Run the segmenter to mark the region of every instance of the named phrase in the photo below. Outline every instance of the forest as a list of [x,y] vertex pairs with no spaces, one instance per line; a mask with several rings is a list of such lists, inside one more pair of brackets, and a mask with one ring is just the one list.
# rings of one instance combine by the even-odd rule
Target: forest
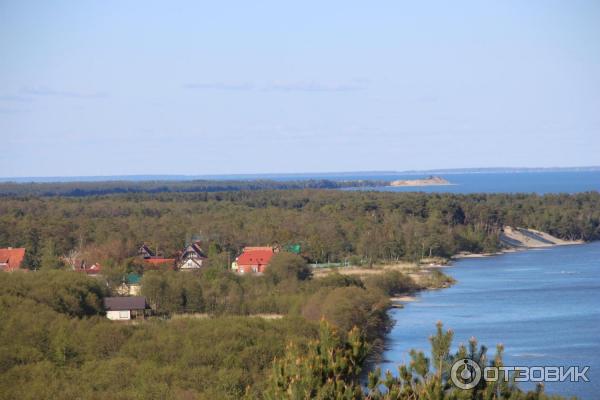
[[89,262],[132,268],[139,245],[145,243],[167,257],[173,255],[194,238],[201,240],[211,262],[225,268],[239,253],[243,246],[300,244],[302,256],[312,263],[343,262],[359,265],[420,259],[427,256],[449,257],[461,251],[479,252],[494,252],[502,246],[497,237],[504,225],[538,229],[564,239],[594,240],[600,238],[600,194],[596,192],[573,194],[536,195],[532,194],[474,194],[470,195],[372,192],[304,189],[300,190],[248,191],[205,193],[122,194],[105,196],[66,197],[11,196],[0,199],[0,246],[27,247],[27,266],[33,269],[45,265],[56,265],[56,259],[75,252]]
[[[314,277],[308,263],[344,261],[364,267],[431,256],[448,257],[460,251],[485,252],[500,249],[499,233],[505,224],[538,229],[566,239],[598,240],[600,233],[600,194],[545,195],[381,193],[304,189],[231,191],[212,193],[138,193],[95,196],[6,196],[0,199],[0,246],[27,247],[25,267],[33,272],[0,273],[0,399],[387,399],[548,399],[542,392],[523,393],[511,382],[477,387],[471,391],[456,391],[446,377],[449,362],[469,352],[483,363],[501,362],[501,347],[495,357],[488,357],[485,348],[473,343],[450,355],[451,334],[439,327],[432,340],[432,355],[414,353],[397,378],[371,373],[367,381],[368,391],[362,390],[360,378],[366,358],[376,356],[383,336],[392,325],[387,313],[391,296],[449,284],[450,280],[438,271],[428,283],[418,282],[398,271],[361,277],[333,273],[325,277]],[[142,292],[156,312],[150,319],[118,324],[105,318],[102,301],[121,280],[124,273],[143,270],[136,249],[145,242],[166,256],[173,254],[193,238],[200,239],[209,258],[204,269],[198,272],[148,271],[142,275]],[[242,276],[231,273],[228,265],[244,245],[300,244],[301,254],[277,253],[262,276]],[[103,276],[97,279],[67,269],[69,256],[103,264]]]
[[[264,276],[239,276],[214,266],[199,272],[154,271],[144,274],[142,291],[157,312],[153,317],[131,323],[115,323],[103,317],[102,299],[110,293],[104,279],[64,270],[43,270],[27,273],[1,273],[0,279],[0,399],[68,399],[87,398],[114,399],[216,399],[261,398],[268,385],[273,360],[284,355],[287,344],[303,346],[318,338],[319,322],[325,319],[331,327],[342,332],[358,329],[365,349],[374,350],[391,324],[386,312],[390,295],[423,288],[407,276],[394,271],[368,280],[336,274],[314,280],[305,260],[295,254],[281,253],[274,257]],[[271,318],[263,318],[260,313],[270,313]]]
[[[302,259],[295,255],[281,255],[273,260],[272,269],[263,276],[236,276],[214,267],[198,273],[152,272],[144,276],[144,293],[157,308],[158,315],[129,324],[110,321],[103,316],[102,299],[109,292],[102,280],[69,271],[43,270],[27,273],[1,273],[0,279],[0,399],[353,399],[357,400],[428,399],[551,399],[541,391],[524,393],[513,382],[483,383],[469,392],[457,390],[448,379],[448,368],[453,360],[470,355],[484,366],[489,362],[501,363],[501,347],[494,359],[488,360],[485,348],[473,343],[450,355],[451,331],[443,332],[440,325],[433,339],[431,357],[413,351],[410,364],[399,367],[400,375],[396,378],[389,374],[384,379],[378,370],[369,373],[367,391],[363,390],[360,378],[365,362],[391,324],[386,313],[389,296],[421,288],[411,278],[396,272],[363,279],[334,274],[324,278],[312,279]],[[251,312],[273,310],[274,305],[281,314],[279,318],[265,319]],[[233,280],[239,289],[233,294],[227,288]],[[259,300],[267,293],[274,295],[265,302]]]
[[0,183],[0,196],[22,196],[26,195],[45,196],[73,196],[77,197],[114,194],[135,193],[182,193],[254,190],[314,189],[334,189],[385,186],[389,185],[391,181],[379,180],[341,180],[319,179],[289,180],[192,180],[182,181],[172,180],[138,181],[123,180],[119,181],[75,182],[31,182],[27,183],[7,182]]

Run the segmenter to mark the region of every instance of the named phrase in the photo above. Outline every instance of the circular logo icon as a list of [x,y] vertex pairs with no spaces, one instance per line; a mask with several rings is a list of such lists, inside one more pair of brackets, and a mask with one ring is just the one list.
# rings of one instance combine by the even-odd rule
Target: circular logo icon
[[451,372],[451,381],[459,388],[467,390],[476,387],[480,381],[482,376],[482,372],[480,366],[474,361],[470,359],[460,359],[452,365]]

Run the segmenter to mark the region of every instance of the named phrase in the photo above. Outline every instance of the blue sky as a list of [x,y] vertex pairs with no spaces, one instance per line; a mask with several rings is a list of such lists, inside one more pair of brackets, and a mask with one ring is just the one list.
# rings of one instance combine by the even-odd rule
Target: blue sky
[[116,1],[0,1],[0,137],[1,141],[0,176],[53,176],[133,174],[197,174],[385,170],[506,166],[575,166],[600,164],[600,1],[383,1],[377,2],[327,1],[186,2]]

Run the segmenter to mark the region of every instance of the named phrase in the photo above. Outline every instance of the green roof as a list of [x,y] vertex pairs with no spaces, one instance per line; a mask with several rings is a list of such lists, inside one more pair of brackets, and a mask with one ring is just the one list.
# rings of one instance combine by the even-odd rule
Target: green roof
[[141,280],[141,275],[134,273],[129,273],[126,277],[126,282],[129,284],[140,284]]
[[291,244],[286,246],[285,245],[285,250],[292,253],[299,254],[300,254],[301,250],[301,245],[299,244]]

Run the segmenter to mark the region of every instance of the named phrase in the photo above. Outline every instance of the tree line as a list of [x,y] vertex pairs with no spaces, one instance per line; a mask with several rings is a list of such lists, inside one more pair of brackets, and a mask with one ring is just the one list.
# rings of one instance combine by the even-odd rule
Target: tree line
[[280,181],[279,180],[225,180],[153,181],[129,181],[71,182],[34,182],[24,183],[8,182],[0,183],[0,197],[5,196],[60,196],[79,197],[116,194],[147,193],[153,194],[160,193],[180,193],[215,192],[249,190],[319,189],[332,189],[385,186],[389,185],[390,181],[380,180],[334,180],[324,179],[290,180]]
[[225,268],[247,245],[301,244],[301,254],[312,263],[345,262],[352,264],[369,264],[402,260],[417,260],[429,256],[448,257],[461,251],[478,252],[496,252],[502,245],[498,237],[504,225],[534,228],[565,239],[597,240],[600,236],[600,194],[596,192],[569,195],[565,194],[538,195],[480,194],[459,195],[453,194],[393,193],[322,190],[283,190],[279,191],[245,191],[210,193],[125,194],[121,195],[80,197],[5,197],[0,200],[0,246],[27,247],[26,266],[33,269],[42,267],[51,268],[58,266],[73,252],[88,261],[133,269],[136,263],[136,251],[141,243],[145,243],[167,256],[174,254],[193,238],[200,238],[212,262]]

